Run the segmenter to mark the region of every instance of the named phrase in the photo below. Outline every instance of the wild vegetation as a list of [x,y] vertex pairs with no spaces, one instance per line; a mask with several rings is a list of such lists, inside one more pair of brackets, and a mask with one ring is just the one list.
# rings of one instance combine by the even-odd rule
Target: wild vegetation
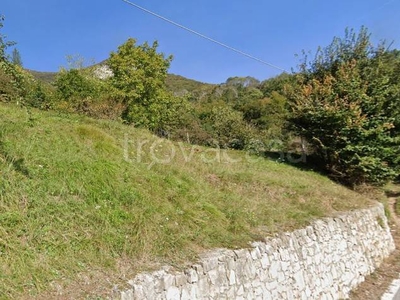
[[252,77],[230,77],[225,83],[218,85],[203,84],[176,76],[168,76],[168,70],[172,57],[157,52],[158,43],[137,45],[135,39],[129,39],[103,63],[107,65],[113,75],[99,79],[96,66],[83,69],[83,61],[71,62],[69,68],[61,69],[51,85],[36,80],[27,72],[21,68],[22,58],[15,48],[10,59],[6,56],[6,49],[14,44],[1,39],[1,95],[4,101],[16,101],[32,107],[82,113],[90,116],[118,120],[137,127],[146,128],[157,134],[174,140],[215,147],[250,150],[260,154],[274,151],[299,152],[313,156],[332,178],[352,186],[365,183],[383,184],[398,177],[400,172],[400,139],[399,135],[400,119],[399,99],[400,95],[400,56],[398,50],[389,50],[384,43],[377,46],[371,45],[369,33],[364,27],[358,33],[348,29],[344,38],[335,38],[329,47],[319,49],[314,59],[310,61],[305,54],[297,73],[280,75],[262,82]]
[[358,35],[353,31],[347,31],[344,38],[335,38],[330,46],[319,50],[314,61],[305,61],[301,66],[300,72],[296,76],[297,84],[291,86],[292,90],[288,93],[292,110],[289,121],[297,134],[305,137],[314,149],[314,153],[320,157],[331,174],[338,179],[351,184],[357,184],[368,182],[380,184],[392,180],[399,175],[400,167],[400,137],[399,133],[400,109],[400,51],[388,51],[384,44],[373,47],[370,42],[367,30],[363,27]]
[[[284,74],[262,82],[250,77],[233,77],[219,85],[203,84],[167,74],[170,59],[156,53],[157,45],[136,46],[132,40],[120,47],[119,52],[112,54],[109,64],[117,73],[106,82],[93,76],[93,69],[80,69],[62,70],[56,78],[55,85],[59,100],[57,107],[85,113],[94,117],[121,118],[126,122],[149,129],[164,137],[215,147],[252,150],[259,153],[271,151],[298,151],[308,146],[308,154],[316,157],[323,168],[335,179],[352,186],[363,183],[382,184],[395,178],[399,175],[399,80],[400,58],[398,50],[388,51],[383,44],[373,48],[365,28],[358,34],[350,30],[344,39],[336,38],[330,46],[320,49],[313,61],[308,61],[306,55],[296,74]],[[126,74],[119,74],[122,65],[145,60],[158,77],[151,75],[149,70],[125,70]],[[122,77],[127,75],[130,79],[121,86]],[[292,145],[302,137],[302,147]]]
[[[97,270],[106,270],[114,279],[124,272],[123,280],[154,262],[177,264],[194,257],[201,249],[213,247],[243,247],[250,241],[275,231],[301,226],[311,220],[334,212],[368,205],[365,197],[310,170],[319,167],[332,178],[354,188],[361,184],[380,185],[400,177],[400,104],[400,52],[380,45],[372,47],[367,30],[347,32],[345,38],[335,38],[330,46],[320,49],[314,60],[308,61],[305,55],[297,73],[280,75],[262,82],[252,77],[232,77],[220,85],[204,84],[167,73],[172,57],[158,52],[158,43],[138,45],[134,39],[127,39],[105,62],[112,72],[112,76],[98,76],[98,66],[85,67],[79,58],[55,74],[33,73],[22,68],[22,58],[18,52],[8,55],[14,44],[6,40],[2,32],[4,18],[0,20],[0,291],[7,298],[40,296],[49,289],[77,279],[77,274],[98,277]],[[296,154],[302,155],[302,165],[290,166],[283,163]]]
[[[163,263],[175,265],[195,259],[195,255],[204,249],[216,247],[245,247],[248,242],[280,230],[289,230],[307,224],[309,220],[340,211],[364,206],[370,201],[363,196],[336,184],[325,177],[313,172],[302,171],[287,165],[234,150],[205,148],[184,143],[174,143],[117,121],[91,119],[80,115],[32,109],[30,120],[25,110],[12,103],[2,103],[0,110],[0,298],[36,297],[40,299],[47,298],[42,293],[58,286],[65,294],[69,285],[77,284],[85,276],[96,282],[108,274],[103,286],[108,291],[121,280],[130,280],[137,271]],[[76,292],[85,292],[85,287],[79,286]]]

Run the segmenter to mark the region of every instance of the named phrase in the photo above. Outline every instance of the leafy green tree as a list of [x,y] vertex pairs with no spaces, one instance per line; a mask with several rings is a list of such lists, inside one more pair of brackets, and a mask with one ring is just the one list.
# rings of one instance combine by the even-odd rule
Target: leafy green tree
[[203,126],[213,139],[213,141],[209,141],[208,145],[213,146],[217,143],[219,147],[225,148],[244,149],[247,144],[255,135],[253,128],[243,120],[243,114],[240,112],[234,109],[229,105],[222,101],[218,101],[203,106],[199,114]]
[[60,100],[73,101],[78,101],[92,96],[96,96],[96,89],[95,85],[92,80],[84,75],[81,71],[77,69],[73,69],[69,70],[62,69],[57,75],[55,82],[56,89]]
[[383,45],[373,47],[370,42],[370,36],[364,27],[357,35],[353,30],[347,31],[345,38],[335,38],[330,46],[324,48],[320,48],[316,57],[313,61],[309,62],[305,59],[297,76],[298,85],[287,92],[292,112],[290,120],[295,132],[307,139],[314,148],[316,153],[324,162],[326,167],[335,178],[353,185],[363,183],[382,184],[392,179],[398,175],[400,170],[400,140],[397,127],[398,122],[399,76],[397,67],[392,67],[393,59],[387,60],[389,53]]
[[263,140],[269,143],[270,140],[279,140],[283,142],[287,140],[286,119],[288,114],[287,103],[287,98],[276,92],[273,92],[270,97],[266,97],[266,98],[248,101],[238,109],[243,113],[243,118],[247,123],[252,124],[255,128],[259,130]]
[[17,98],[18,92],[14,86],[12,77],[8,74],[7,74],[4,69],[2,65],[0,68],[0,101],[9,101],[13,98]]
[[25,97],[27,93],[27,75],[21,67],[13,64],[9,60],[8,56],[5,51],[11,46],[15,45],[15,42],[7,41],[6,36],[2,33],[3,25],[5,19],[4,16],[0,15],[0,79],[1,83],[0,90],[0,97],[4,100],[9,101],[14,100],[23,102],[23,97]]
[[254,87],[258,87],[260,83],[260,81],[259,80],[255,78],[250,76],[244,77],[239,77],[235,76],[237,77],[231,77],[227,79],[225,84],[229,86],[234,86],[239,88]]
[[[96,76],[94,70],[90,68],[80,69],[61,69],[57,75],[54,84],[56,89],[55,94],[55,107],[61,110],[73,111],[86,114],[95,117],[100,117],[109,116],[115,119],[120,117],[122,107],[121,104],[114,100],[111,95],[110,89],[107,83]],[[36,89],[36,94],[40,96],[40,91]]]
[[[110,89],[107,83],[96,74],[96,67],[86,67],[85,60],[80,54],[76,55],[66,55],[66,67],[61,68],[57,74],[53,84],[55,88],[54,106],[58,109],[62,110],[73,111],[86,114],[95,117],[99,117],[104,116],[104,111],[108,105],[108,111],[113,111],[112,116],[114,117],[116,106],[120,111],[120,105],[111,99],[110,93]],[[38,99],[42,99],[41,90],[36,88],[34,91]],[[42,105],[40,101],[38,100],[39,104]]]
[[394,126],[393,131],[395,132],[396,136],[400,136],[400,107],[399,103],[400,95],[400,50],[394,50],[390,51],[387,51],[381,55],[378,59],[373,60],[369,70],[366,72],[372,72],[372,74],[376,74],[378,71],[380,75],[376,76],[386,78],[387,82],[386,107],[385,109],[392,112],[394,120]]
[[164,125],[164,119],[170,119],[169,115],[175,113],[167,107],[173,97],[166,92],[165,81],[172,56],[165,58],[164,54],[156,52],[159,44],[155,41],[151,47],[146,42],[142,45],[136,45],[136,41],[130,37],[124,44],[119,47],[117,52],[112,52],[108,61],[108,64],[114,75],[109,79],[111,84],[114,89],[114,95],[120,99],[125,103],[127,108],[123,116],[127,122],[146,127],[152,130],[157,130]]
[[293,74],[283,73],[277,76],[266,80],[261,83],[260,84],[260,89],[263,93],[265,97],[270,97],[273,92],[276,92],[282,95],[284,94],[285,90],[286,87],[291,85],[295,83],[295,77]]
[[14,48],[13,50],[11,59],[12,63],[21,67],[22,67],[23,64],[22,61],[20,53],[17,48]]
[[52,108],[53,108],[53,87],[49,85],[43,83],[41,82],[36,81],[32,82],[28,93],[26,97],[26,102],[29,106],[37,108],[46,110]]

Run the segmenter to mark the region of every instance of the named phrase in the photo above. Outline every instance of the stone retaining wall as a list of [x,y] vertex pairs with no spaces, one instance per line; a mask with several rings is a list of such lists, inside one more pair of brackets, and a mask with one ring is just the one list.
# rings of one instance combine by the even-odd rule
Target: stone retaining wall
[[249,249],[234,250],[220,249],[208,252],[201,256],[199,262],[189,267],[182,273],[167,267],[155,272],[139,274],[134,280],[130,281],[131,289],[120,294],[122,300],[162,299],[177,299],[182,300],[205,299],[337,299],[348,298],[350,291],[364,280],[365,276],[371,273],[395,248],[382,204],[378,204],[371,208],[341,214],[336,217],[317,220],[306,228],[278,235],[274,238],[267,238],[262,242],[254,242]]

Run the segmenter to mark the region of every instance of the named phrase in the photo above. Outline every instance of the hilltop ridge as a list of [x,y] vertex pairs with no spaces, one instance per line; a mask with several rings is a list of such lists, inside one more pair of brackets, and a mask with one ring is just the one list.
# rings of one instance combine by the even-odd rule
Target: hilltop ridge
[[[166,77],[166,85],[168,90],[176,94],[182,94],[186,92],[192,92],[204,89],[206,90],[218,85],[215,84],[205,83],[192,79],[187,78],[183,76],[170,73]],[[51,72],[39,71],[31,70],[27,69],[28,72],[32,74],[34,78],[42,82],[48,83],[52,83],[56,80],[57,72]],[[104,62],[88,67],[89,68],[103,64]]]

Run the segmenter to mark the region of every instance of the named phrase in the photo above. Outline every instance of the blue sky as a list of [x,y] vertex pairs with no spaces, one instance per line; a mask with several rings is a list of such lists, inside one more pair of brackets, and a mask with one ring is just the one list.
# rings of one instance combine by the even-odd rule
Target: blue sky
[[[202,39],[143,12],[119,0],[43,0],[29,1],[1,0],[0,13],[6,17],[3,31],[10,40],[16,41],[25,67],[31,69],[42,71],[56,71],[66,63],[66,54],[78,54],[90,61],[100,62],[128,38],[133,36],[139,42],[159,40],[159,50],[165,53],[175,55],[169,72],[205,82],[220,83],[232,76],[252,76],[262,80],[278,74],[281,72]],[[315,51],[319,45],[324,46],[328,45],[334,36],[342,36],[346,27],[359,29],[361,25],[367,26],[375,42],[383,39],[394,41],[393,48],[400,48],[400,0],[340,0],[336,1],[310,0],[284,0],[278,1],[256,0],[248,1],[240,0],[221,1],[212,0],[194,1],[172,0],[155,1],[132,0],[137,4],[213,38],[287,70],[297,67],[298,59],[294,56],[304,50]]]

